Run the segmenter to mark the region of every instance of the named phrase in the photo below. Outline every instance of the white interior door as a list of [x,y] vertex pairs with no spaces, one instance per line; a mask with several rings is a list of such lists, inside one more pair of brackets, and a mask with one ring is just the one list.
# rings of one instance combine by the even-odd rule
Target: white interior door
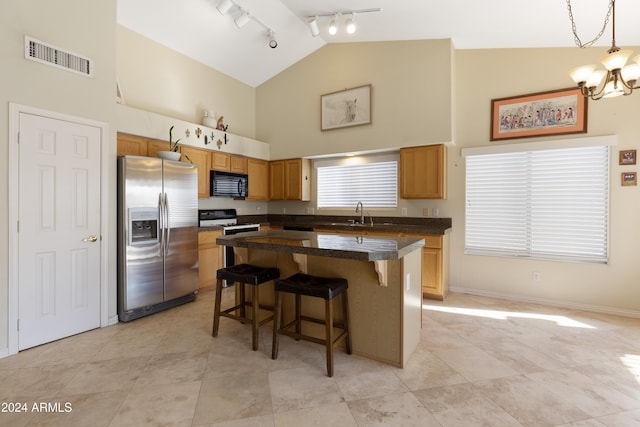
[[100,261],[101,257],[100,204],[101,128],[22,112],[19,116],[19,192],[18,269],[19,317],[18,346],[21,350],[101,326],[100,325]]

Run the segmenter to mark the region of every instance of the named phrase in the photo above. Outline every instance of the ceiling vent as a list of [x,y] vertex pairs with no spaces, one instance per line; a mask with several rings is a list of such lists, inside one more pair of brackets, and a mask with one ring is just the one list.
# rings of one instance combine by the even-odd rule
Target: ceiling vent
[[93,77],[93,60],[88,58],[82,57],[72,52],[51,45],[25,35],[25,58],[89,77]]

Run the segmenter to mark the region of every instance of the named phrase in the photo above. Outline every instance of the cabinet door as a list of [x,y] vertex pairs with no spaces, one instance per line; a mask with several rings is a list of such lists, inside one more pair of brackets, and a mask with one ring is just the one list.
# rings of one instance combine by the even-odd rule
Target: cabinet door
[[285,190],[284,198],[288,200],[302,200],[302,183],[301,179],[302,171],[301,159],[293,159],[291,160],[286,160],[284,165],[285,171],[284,175],[285,177]]
[[428,248],[423,248],[422,271],[422,290],[424,295],[436,299],[443,300],[444,298],[442,283],[442,249]]
[[148,150],[148,139],[142,137],[131,135],[119,133],[117,135],[117,156],[128,155],[143,156],[147,156]]
[[284,188],[285,184],[285,168],[284,161],[274,161],[269,163],[269,178],[270,186],[269,184],[270,197],[268,197],[272,200],[285,200],[285,192]]
[[210,178],[211,160],[210,151],[200,149],[186,146],[182,146],[181,149],[182,157],[182,161],[190,161],[198,166],[198,198],[210,198]]
[[199,249],[199,283],[200,287],[212,285],[215,285],[216,281],[216,276],[217,270],[223,266],[223,247],[219,246],[215,243],[215,239],[221,235],[221,231],[209,231],[205,232],[200,232],[198,237],[199,243],[198,247]]
[[214,151],[210,154],[212,155],[211,168],[217,170],[230,171],[230,155],[228,154]]
[[240,173],[244,173],[244,174],[248,173],[247,168],[247,159],[246,157],[231,155],[230,158],[230,171],[233,172]]
[[445,173],[446,150],[443,144],[430,146],[405,148],[400,151],[400,181],[401,198],[408,199],[419,199],[442,198],[446,198]]
[[249,194],[247,199],[254,200],[268,200],[269,196],[269,164],[267,161],[263,160],[249,158],[247,161],[247,170],[249,182]]
[[153,139],[148,141],[148,156],[151,157],[158,157],[157,154],[158,151],[168,151],[169,149],[169,145],[168,141],[162,141]]

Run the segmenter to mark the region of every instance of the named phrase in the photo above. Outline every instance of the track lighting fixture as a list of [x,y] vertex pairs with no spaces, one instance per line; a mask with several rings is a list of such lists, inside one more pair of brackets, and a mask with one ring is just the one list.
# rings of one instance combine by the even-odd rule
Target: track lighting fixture
[[217,10],[218,10],[220,14],[225,15],[234,5],[234,3],[230,0],[222,0],[217,6]]
[[309,19],[307,23],[313,37],[319,36],[318,17],[330,17],[331,19],[328,28],[328,33],[331,35],[336,35],[338,31],[339,20],[342,15],[350,15],[350,18],[346,22],[345,29],[348,34],[352,34],[356,32],[355,16],[358,14],[381,11],[381,8],[370,8],[372,9],[349,10],[342,10],[333,12],[321,13],[312,16],[308,16]]
[[234,21],[238,28],[241,28],[248,23],[250,19],[250,15],[246,11],[242,11],[242,13],[237,17],[236,17]]
[[355,33],[356,29],[355,18],[355,13],[352,13],[352,14],[351,18],[347,21],[346,26],[346,30],[348,34],[352,34]]
[[318,18],[317,17],[313,17],[308,20],[308,25],[310,30],[313,37],[317,37],[320,33],[318,24],[317,22]]
[[275,49],[278,45],[277,41],[274,36],[274,34],[272,30],[269,30],[268,33],[268,40],[269,38],[268,44],[270,48]]
[[331,20],[331,21],[328,28],[328,33],[331,35],[335,35],[337,32],[337,13],[335,17],[335,18]]
[[221,15],[225,15],[231,12],[235,14],[240,13],[234,19],[235,25],[239,28],[244,27],[249,21],[253,21],[260,25],[267,31],[268,39],[268,45],[273,49],[279,45],[273,35],[274,31],[270,28],[259,19],[237,4],[232,0],[220,0],[217,5],[216,8]]

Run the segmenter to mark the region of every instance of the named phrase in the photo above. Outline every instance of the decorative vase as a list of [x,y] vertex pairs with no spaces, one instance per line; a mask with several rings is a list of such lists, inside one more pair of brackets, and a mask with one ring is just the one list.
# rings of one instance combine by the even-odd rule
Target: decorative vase
[[205,109],[204,114],[202,121],[202,125],[213,129],[216,129],[217,124],[217,120],[215,118],[215,113],[211,114],[211,113]]
[[181,157],[181,153],[180,152],[168,151],[158,151],[157,153],[158,157],[169,160],[178,161],[179,161]]

